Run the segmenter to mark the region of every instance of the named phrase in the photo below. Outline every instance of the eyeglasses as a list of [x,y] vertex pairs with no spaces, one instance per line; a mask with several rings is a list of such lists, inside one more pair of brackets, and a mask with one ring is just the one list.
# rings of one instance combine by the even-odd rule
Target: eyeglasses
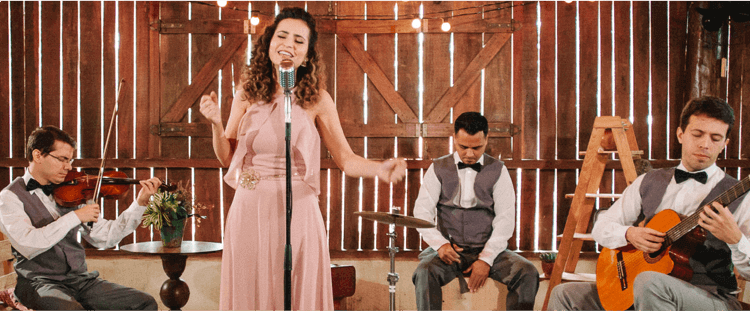
[[76,159],[69,159],[66,157],[61,157],[63,158],[50,154],[46,154],[54,158],[64,164],[72,164],[72,162]]

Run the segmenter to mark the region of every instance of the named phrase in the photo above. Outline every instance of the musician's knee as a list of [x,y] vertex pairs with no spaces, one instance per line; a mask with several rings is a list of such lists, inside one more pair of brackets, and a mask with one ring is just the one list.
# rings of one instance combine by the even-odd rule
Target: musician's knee
[[662,273],[650,271],[646,271],[641,273],[635,278],[633,286],[633,292],[634,298],[642,297],[648,295],[652,296],[657,293],[663,291],[666,287],[666,279],[671,277]]

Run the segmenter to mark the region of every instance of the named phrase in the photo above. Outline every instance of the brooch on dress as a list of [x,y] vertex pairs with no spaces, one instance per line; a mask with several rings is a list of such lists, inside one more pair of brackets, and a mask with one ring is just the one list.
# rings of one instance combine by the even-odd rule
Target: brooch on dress
[[239,177],[239,185],[244,188],[250,190],[254,190],[255,186],[259,182],[260,178],[259,174],[255,171],[253,169],[249,169],[242,172]]

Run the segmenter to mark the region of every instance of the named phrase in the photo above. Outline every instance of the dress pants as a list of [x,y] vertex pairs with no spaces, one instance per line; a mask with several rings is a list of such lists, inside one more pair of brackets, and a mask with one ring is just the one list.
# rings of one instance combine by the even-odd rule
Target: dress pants
[[[635,310],[740,310],[741,306],[734,295],[727,293],[713,293],[672,276],[656,272],[647,271],[639,274],[635,279],[633,286],[634,306]],[[548,310],[603,310],[595,283],[587,282],[573,282],[558,285],[553,289],[548,306]]]
[[[489,278],[493,279],[506,285],[508,289],[506,304],[507,310],[532,310],[539,285],[539,275],[537,269],[531,262],[512,251],[505,250],[498,255],[490,269]],[[420,261],[413,275],[418,310],[442,310],[442,286],[447,284],[462,273],[455,264],[448,265],[441,261],[437,252],[431,248],[427,248],[419,256]]]
[[56,281],[38,277],[31,280],[19,276],[15,292],[20,302],[30,309],[41,310],[157,310],[158,304],[152,296],[144,292],[106,281],[98,277],[99,273],[94,271],[85,273],[63,281]]

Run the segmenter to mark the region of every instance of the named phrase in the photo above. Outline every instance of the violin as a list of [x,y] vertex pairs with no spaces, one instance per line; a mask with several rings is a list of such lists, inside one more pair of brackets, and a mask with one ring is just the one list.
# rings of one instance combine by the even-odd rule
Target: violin
[[[89,175],[82,172],[74,171],[69,171],[64,181],[56,186],[53,190],[53,196],[58,204],[65,207],[72,208],[91,200],[97,200],[94,197],[98,179],[98,175]],[[119,171],[109,171],[102,174],[101,181],[100,196],[109,199],[118,199],[127,193],[131,184],[138,184],[140,180],[127,177],[126,173]],[[164,183],[158,188],[164,191],[175,191],[177,186]]]

